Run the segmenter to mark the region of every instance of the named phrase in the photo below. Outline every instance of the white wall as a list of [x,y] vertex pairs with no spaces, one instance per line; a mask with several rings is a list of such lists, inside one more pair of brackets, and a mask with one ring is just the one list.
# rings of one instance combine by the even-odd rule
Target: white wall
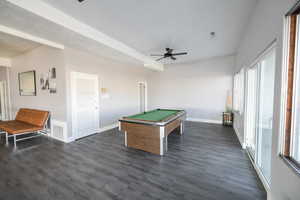
[[11,67],[11,59],[7,58],[0,57],[0,66]]
[[[300,177],[295,174],[278,156],[279,150],[280,134],[279,130],[280,118],[281,85],[282,57],[283,24],[283,18],[285,14],[296,1],[297,0],[259,0],[248,26],[248,27],[245,31],[245,36],[242,41],[237,56],[237,65],[236,72],[243,66],[249,66],[261,52],[275,39],[277,40],[276,55],[277,53],[276,63],[274,112],[272,146],[272,169],[271,188],[268,194],[268,199],[277,200],[299,200],[300,196],[299,187],[300,189]],[[239,130],[242,140],[244,137],[244,128],[242,122]],[[236,117],[237,122],[243,121],[244,115]]]
[[[12,66],[10,72],[11,91],[12,109],[13,113],[16,113],[20,107],[50,110],[52,118],[61,121],[66,121],[66,95],[65,74],[65,70],[64,59],[62,50],[59,50],[45,46],[41,46],[31,51],[16,57],[12,58]],[[34,70],[36,71],[36,78],[37,96],[20,96],[19,91],[18,73],[27,71]],[[49,91],[41,90],[40,79],[42,73],[47,73],[52,66],[56,68],[57,77],[56,81],[57,87],[57,94],[50,94]]]
[[235,64],[235,56],[227,56],[225,57],[219,57],[201,61],[196,63],[185,64],[181,64],[166,66],[165,71],[161,72],[152,72],[149,78],[148,84],[149,88],[149,106],[151,109],[158,108],[172,108],[185,109],[187,112],[188,118],[192,118],[198,120],[202,120],[216,122],[221,122],[222,111],[225,111],[226,103],[226,99],[228,91],[232,90],[232,84],[233,72]]
[[0,81],[7,81],[7,67],[4,67],[0,66]]
[[[68,136],[72,137],[71,103],[70,80],[70,72],[75,71],[84,73],[97,74],[99,77],[99,88],[107,88],[110,97],[107,99],[100,99],[100,118],[99,127],[102,128],[116,123],[122,116],[134,114],[139,112],[139,93],[138,82],[147,80],[147,74],[151,71],[141,66],[133,66],[126,64],[119,63],[99,57],[92,56],[86,53],[70,49],[60,50],[45,46],[41,46],[31,51],[16,57],[12,58],[12,66],[10,72],[11,85],[12,107],[14,115],[19,108],[23,107],[50,110],[53,119],[68,122]],[[37,96],[19,96],[18,73],[36,69]],[[57,73],[57,94],[51,94],[47,91],[41,90],[40,82],[41,74],[47,72],[52,67],[56,67]]]
[[[99,57],[92,56],[84,52],[77,51],[72,49],[66,48],[65,51],[65,55],[67,71],[66,75],[67,77],[67,88],[70,88],[70,72],[73,71],[92,74],[97,74],[99,78],[99,90],[102,88],[106,88],[110,96],[110,99],[100,99],[100,127],[102,128],[116,123],[120,117],[139,112],[139,97],[138,82],[146,80],[147,73],[150,71],[142,66],[133,66],[126,64],[119,63]],[[71,122],[71,99],[68,97],[68,121]],[[71,96],[70,90],[68,90],[67,97]],[[72,123],[69,123],[69,130],[72,130],[70,126]]]

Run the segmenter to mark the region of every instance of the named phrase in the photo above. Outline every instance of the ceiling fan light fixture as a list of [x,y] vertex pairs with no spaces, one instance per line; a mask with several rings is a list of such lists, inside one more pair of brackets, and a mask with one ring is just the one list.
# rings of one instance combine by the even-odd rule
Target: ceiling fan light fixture
[[212,37],[213,39],[216,35],[216,33],[214,32],[210,32],[211,39]]
[[163,55],[157,54],[151,54],[151,56],[162,56],[159,58],[155,60],[158,61],[159,61],[163,59],[170,58],[172,60],[176,60],[176,56],[188,55],[187,54],[189,53],[185,52],[173,53],[173,51],[174,49],[169,48],[165,48],[166,53],[162,54]]

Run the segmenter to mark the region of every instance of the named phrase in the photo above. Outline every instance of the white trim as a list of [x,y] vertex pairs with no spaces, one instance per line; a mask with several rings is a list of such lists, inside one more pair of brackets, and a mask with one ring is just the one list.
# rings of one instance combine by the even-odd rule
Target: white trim
[[140,84],[144,84],[145,88],[145,111],[148,111],[148,86],[146,81],[139,81],[138,84],[138,92],[139,90],[138,94],[139,94],[138,99],[139,109],[140,111],[140,105],[141,107],[140,103],[141,99],[140,98],[141,94],[140,93],[141,92],[140,89]]
[[45,45],[59,49],[64,49],[64,45],[53,42],[49,40],[44,39],[30,34],[8,27],[1,25],[0,26],[0,32],[1,32],[15,36],[21,38],[35,42],[41,44]]
[[299,81],[299,67],[298,67],[300,63],[299,56],[300,58],[299,40],[299,27],[300,23],[299,21],[300,17],[298,15],[297,17],[296,41],[295,54],[295,62],[294,71],[293,88],[292,113],[291,124],[291,128],[292,136],[290,142],[290,148],[291,156],[294,157],[295,153],[295,151],[298,151],[298,149],[295,149],[295,141],[297,134],[294,133],[298,130],[296,130],[295,121],[298,117],[297,106],[295,106],[299,97],[299,90],[298,92],[299,86],[297,86],[297,84]]
[[164,67],[163,64],[160,63],[145,55],[117,40],[84,23],[83,23],[76,19],[55,8],[44,2],[40,1],[35,1],[13,0],[6,0],[9,2],[24,9],[50,21],[66,28],[88,38],[105,45],[143,62],[144,66],[154,70],[163,71]]
[[13,116],[12,111],[11,96],[11,92],[10,79],[10,71],[8,70],[10,70],[7,66],[6,70],[7,82],[7,86],[8,92],[7,90],[8,94],[7,92],[8,98],[8,115],[9,119],[10,119],[14,118],[11,116]]
[[115,124],[108,125],[103,127],[99,129],[98,128],[99,133],[101,133],[112,129],[117,128],[119,127],[119,123],[113,123]]
[[192,118],[188,117],[187,119],[186,117],[186,121],[201,122],[205,123],[218,124],[222,124],[222,121],[220,120],[214,120],[206,119],[196,118]]
[[66,143],[70,143],[75,141],[75,138],[73,137],[68,137],[66,141],[64,142]]
[[254,60],[249,66],[250,68],[254,67],[262,60],[270,53],[272,52],[272,50],[276,48],[277,44],[277,39],[274,39],[262,52],[258,54],[258,55]]
[[[109,130],[116,128],[120,127],[119,126],[119,124],[117,123],[113,123],[115,124],[108,125],[98,129],[99,130],[96,130],[94,134],[102,133]],[[69,143],[76,141],[75,137],[68,137],[66,141],[64,142]],[[87,135],[86,137],[88,137]],[[78,139],[80,139],[79,137]]]
[[[257,111],[257,105],[258,97],[257,95],[253,95],[251,92],[257,93],[258,91],[258,84],[256,79],[258,75],[258,68],[252,67],[253,68],[248,68],[247,67],[245,76],[246,78],[245,97],[245,104],[244,109],[245,107],[244,120],[243,124],[244,132],[244,139],[245,147],[247,147],[249,142],[248,137],[251,132],[251,124],[253,129],[254,125],[255,127]],[[250,77],[250,76],[254,75],[254,85],[249,85]],[[256,132],[254,131],[255,144],[254,144],[256,147]],[[255,108],[254,110],[249,108],[252,104]],[[251,101],[252,99],[249,98],[254,97],[254,102]]]
[[247,154],[252,164],[252,165],[254,168],[262,183],[266,191],[269,192],[270,190],[270,186],[263,174],[262,175],[261,171],[257,166],[251,156],[247,150]]
[[11,67],[11,59],[7,58],[0,57],[0,66],[7,67]]
[[245,149],[246,149],[246,143],[241,140],[240,135],[241,135],[238,130],[234,125],[233,127],[234,131],[242,148]]
[[4,120],[3,121],[7,120],[6,118],[7,114],[6,112],[7,110],[6,93],[5,91],[6,87],[5,81],[1,81],[0,79],[0,107],[1,111],[0,116],[0,120]]
[[277,149],[277,153],[279,154],[283,152],[284,152],[284,147],[285,127],[286,118],[287,98],[287,94],[288,82],[287,84],[288,76],[288,63],[289,45],[290,37],[289,39],[290,25],[290,18],[285,16],[284,20],[283,35],[283,53],[282,62],[281,81],[281,88],[280,115],[280,120],[278,144],[279,148]]

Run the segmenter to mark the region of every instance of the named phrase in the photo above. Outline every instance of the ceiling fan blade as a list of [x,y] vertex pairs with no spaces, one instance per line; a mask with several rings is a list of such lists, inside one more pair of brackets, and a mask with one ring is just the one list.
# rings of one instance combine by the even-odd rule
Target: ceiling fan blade
[[158,59],[155,61],[159,61],[167,57],[162,57]]
[[176,60],[176,58],[172,56],[170,57],[172,60]]
[[157,54],[152,54],[149,56],[163,56],[165,55]]
[[187,52],[183,52],[181,53],[173,53],[172,56],[176,56],[185,55],[189,54]]

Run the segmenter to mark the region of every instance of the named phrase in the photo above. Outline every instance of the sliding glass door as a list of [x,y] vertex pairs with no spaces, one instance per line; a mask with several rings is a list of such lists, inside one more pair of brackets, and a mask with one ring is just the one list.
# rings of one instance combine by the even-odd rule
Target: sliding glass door
[[259,83],[259,92],[258,111],[258,115],[256,124],[257,130],[257,163],[266,179],[270,182],[271,174],[270,168],[271,162],[271,148],[272,144],[273,114],[274,89],[275,69],[275,50],[266,55],[260,64]]
[[275,79],[275,50],[274,48],[259,59],[253,67],[248,69],[246,73],[247,77],[246,104],[245,123],[246,141],[247,150],[253,159],[257,167],[266,180],[266,181],[270,183],[271,175],[271,154],[273,122],[274,81]]

